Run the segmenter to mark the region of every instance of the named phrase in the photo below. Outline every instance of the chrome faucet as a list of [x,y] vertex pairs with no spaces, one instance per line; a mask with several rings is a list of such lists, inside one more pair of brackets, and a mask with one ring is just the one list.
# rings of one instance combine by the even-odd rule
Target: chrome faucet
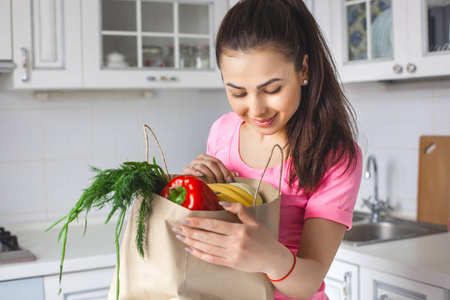
[[363,198],[363,206],[367,206],[371,210],[372,214],[371,218],[372,222],[378,222],[380,218],[380,213],[389,209],[392,210],[392,207],[390,206],[389,199],[385,201],[378,199],[378,174],[376,160],[374,155],[370,155],[367,161],[366,168],[364,175],[367,180],[371,178],[370,166],[372,161],[373,168],[374,186],[374,198],[375,199],[371,200],[372,196],[366,199]]

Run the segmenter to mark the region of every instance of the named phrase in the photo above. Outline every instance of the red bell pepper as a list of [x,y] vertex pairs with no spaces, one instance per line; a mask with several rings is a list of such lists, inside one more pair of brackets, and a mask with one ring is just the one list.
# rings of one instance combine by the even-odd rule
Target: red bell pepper
[[190,176],[178,176],[169,181],[169,183],[161,190],[161,196],[181,205],[182,206],[190,210],[206,210],[211,211],[220,210],[224,209],[218,204],[219,199],[213,190],[202,180],[196,177]]

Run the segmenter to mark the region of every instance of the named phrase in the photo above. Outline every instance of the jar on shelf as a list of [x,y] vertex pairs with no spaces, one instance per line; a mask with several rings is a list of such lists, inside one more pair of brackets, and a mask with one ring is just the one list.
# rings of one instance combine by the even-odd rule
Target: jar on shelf
[[192,67],[199,69],[205,69],[210,67],[209,50],[209,46],[207,45],[197,45],[192,47],[193,48]]
[[169,53],[166,57],[166,61],[165,59],[166,65],[168,67],[175,67],[174,60],[175,62],[174,51],[174,46],[173,44],[169,46]]
[[142,51],[143,61],[143,66],[148,67],[165,67],[165,63],[164,60],[162,47],[158,46],[144,46]]
[[189,45],[183,44],[181,44],[180,47],[180,53],[179,68],[188,68],[192,67],[191,61],[192,61],[191,49]]

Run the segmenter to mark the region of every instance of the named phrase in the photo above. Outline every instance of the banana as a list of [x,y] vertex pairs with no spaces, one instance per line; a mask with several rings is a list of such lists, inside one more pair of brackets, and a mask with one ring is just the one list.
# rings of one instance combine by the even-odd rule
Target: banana
[[[254,195],[256,194],[256,190],[249,185],[245,183],[241,183],[233,182],[234,183],[230,183],[230,184],[240,188],[248,193],[252,198],[252,206],[253,204]],[[262,197],[258,194],[257,193],[256,201],[256,205],[258,205],[263,203]]]
[[[207,184],[218,196],[220,201],[237,202],[243,203],[246,206],[253,206],[253,198],[250,193],[252,189],[249,185],[246,189],[250,191],[248,192],[240,186],[236,186],[235,184],[217,183],[213,184]],[[257,205],[263,203],[257,200]]]

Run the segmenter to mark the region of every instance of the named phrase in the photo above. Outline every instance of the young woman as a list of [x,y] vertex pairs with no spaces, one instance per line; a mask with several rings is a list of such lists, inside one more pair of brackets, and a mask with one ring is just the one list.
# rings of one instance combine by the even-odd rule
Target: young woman
[[[301,0],[242,0],[228,12],[219,29],[216,42],[216,56],[232,111],[214,122],[209,135],[206,154],[200,154],[184,171],[185,175],[204,176],[211,182],[232,181],[234,176],[259,179],[274,145],[279,143],[283,148],[285,157],[283,173],[279,240],[275,240],[264,227],[255,220],[241,204],[223,203],[224,208],[238,216],[243,224],[235,224],[209,219],[187,218],[174,230],[192,255],[207,262],[226,266],[249,272],[265,273],[277,289],[275,299],[326,299],[323,280],[347,229],[351,227],[352,214],[361,179],[361,152],[355,141],[356,131],[351,107],[340,88],[329,51],[315,21]],[[281,155],[276,152],[263,180],[278,188]]]

